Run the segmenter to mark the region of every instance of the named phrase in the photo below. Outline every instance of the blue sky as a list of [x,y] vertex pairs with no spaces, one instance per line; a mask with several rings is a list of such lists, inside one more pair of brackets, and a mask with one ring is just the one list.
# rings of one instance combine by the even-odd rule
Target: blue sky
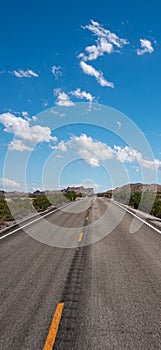
[[[161,109],[160,97],[161,89],[161,66],[160,62],[161,52],[161,26],[160,19],[161,5],[157,0],[151,1],[100,1],[95,4],[91,1],[82,1],[78,4],[74,1],[13,1],[9,0],[1,4],[0,19],[1,55],[0,62],[0,82],[1,86],[0,101],[0,134],[1,140],[0,177],[0,184],[9,190],[13,189],[24,190],[26,182],[28,189],[44,188],[56,188],[58,185],[53,175],[62,159],[66,159],[67,164],[60,175],[61,187],[71,184],[93,184],[101,190],[126,183],[127,179],[125,174],[127,170],[129,180],[133,182],[144,181],[153,182],[157,173],[157,181],[161,183],[160,167],[161,157],[160,151],[161,131],[160,125]],[[154,159],[137,145],[137,136],[134,143],[130,145],[124,140],[114,132],[122,129],[124,122],[118,113],[118,118],[115,122],[116,129],[111,132],[100,127],[81,125],[74,125],[75,119],[74,113],[79,113],[78,102],[86,103],[91,125],[95,122],[94,106],[104,105],[109,106],[127,115],[130,120],[134,122],[143,133],[153,152]],[[114,165],[119,168],[123,176],[110,180]],[[67,124],[69,119],[72,124],[59,128],[59,118]],[[71,150],[79,160],[69,163]],[[52,126],[50,112],[43,114],[47,110],[54,110],[58,112],[52,114]],[[103,122],[105,115],[100,113],[100,126]],[[142,177],[142,167],[148,174]],[[129,134],[133,132],[134,127],[130,126]],[[69,115],[74,110],[72,122]],[[142,154],[137,156],[134,151]],[[113,165],[114,159],[118,164]],[[110,110],[107,115],[110,119]],[[126,170],[122,171],[122,165]]]

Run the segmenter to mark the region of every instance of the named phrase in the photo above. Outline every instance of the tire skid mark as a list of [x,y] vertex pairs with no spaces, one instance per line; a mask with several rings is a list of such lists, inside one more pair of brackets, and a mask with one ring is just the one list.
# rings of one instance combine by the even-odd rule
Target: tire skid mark
[[[70,267],[65,282],[60,302],[64,302],[63,316],[60,323],[60,327],[57,336],[55,344],[53,350],[59,350],[72,349],[74,346],[76,335],[79,330],[76,326],[76,324],[78,317],[78,309],[81,292],[81,288],[83,275],[84,271],[85,273],[86,259],[88,247],[84,246],[83,247],[79,247],[79,249],[74,251],[74,253]],[[84,220],[84,227],[89,225],[90,219],[90,214],[92,207],[90,207],[85,214],[85,218],[88,214],[89,220]]]

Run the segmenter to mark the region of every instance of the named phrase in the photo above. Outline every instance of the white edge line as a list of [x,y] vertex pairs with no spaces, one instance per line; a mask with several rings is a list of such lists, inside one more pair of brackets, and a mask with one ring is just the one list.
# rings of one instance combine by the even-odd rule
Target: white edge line
[[50,211],[50,212],[43,215],[24,225],[10,232],[5,234],[6,235],[0,236],[0,240],[1,240],[6,237],[12,235],[14,233],[15,233],[20,230],[38,221],[51,214],[54,212],[54,213],[62,208],[63,208],[71,204],[72,203],[69,203],[65,205],[56,209],[53,209],[53,211]]
[[160,234],[161,234],[161,231],[152,225],[141,218],[132,212],[130,211],[126,208],[114,201],[112,202],[121,208],[126,211],[130,214],[132,215],[145,224]]

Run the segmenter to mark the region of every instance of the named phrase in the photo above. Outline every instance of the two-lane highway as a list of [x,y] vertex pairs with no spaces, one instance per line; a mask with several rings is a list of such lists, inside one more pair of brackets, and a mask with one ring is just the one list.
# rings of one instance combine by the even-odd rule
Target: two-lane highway
[[161,235],[145,224],[134,234],[130,234],[130,227],[133,219],[132,215],[112,202],[101,199],[89,199],[80,201],[49,215],[29,226],[14,233],[0,241],[0,298],[1,302],[0,311],[0,349],[7,350],[50,350],[54,348],[58,350],[115,349],[152,350],[161,348]]

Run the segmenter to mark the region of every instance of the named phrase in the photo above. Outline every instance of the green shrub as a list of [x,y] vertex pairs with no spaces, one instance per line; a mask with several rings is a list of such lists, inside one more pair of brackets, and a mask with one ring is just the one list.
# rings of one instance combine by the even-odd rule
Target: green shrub
[[75,191],[69,191],[65,194],[64,195],[66,199],[67,197],[67,200],[71,201],[75,201],[77,197],[77,195]]
[[153,215],[159,218],[161,218],[161,201],[157,199],[156,199],[153,206],[151,213]]
[[130,200],[129,204],[135,209],[139,209],[138,208],[141,198],[141,192],[137,191],[132,193],[131,192]]
[[130,200],[130,189],[124,189],[119,191],[115,191],[114,190],[113,195],[114,200],[118,201],[124,204],[128,205]]
[[38,211],[42,211],[46,209],[51,206],[51,204],[48,199],[45,195],[36,195],[33,200],[33,204],[36,210]]
[[8,207],[7,203],[5,199],[0,199],[0,220],[3,224],[4,221],[12,221],[13,219],[13,217]]

